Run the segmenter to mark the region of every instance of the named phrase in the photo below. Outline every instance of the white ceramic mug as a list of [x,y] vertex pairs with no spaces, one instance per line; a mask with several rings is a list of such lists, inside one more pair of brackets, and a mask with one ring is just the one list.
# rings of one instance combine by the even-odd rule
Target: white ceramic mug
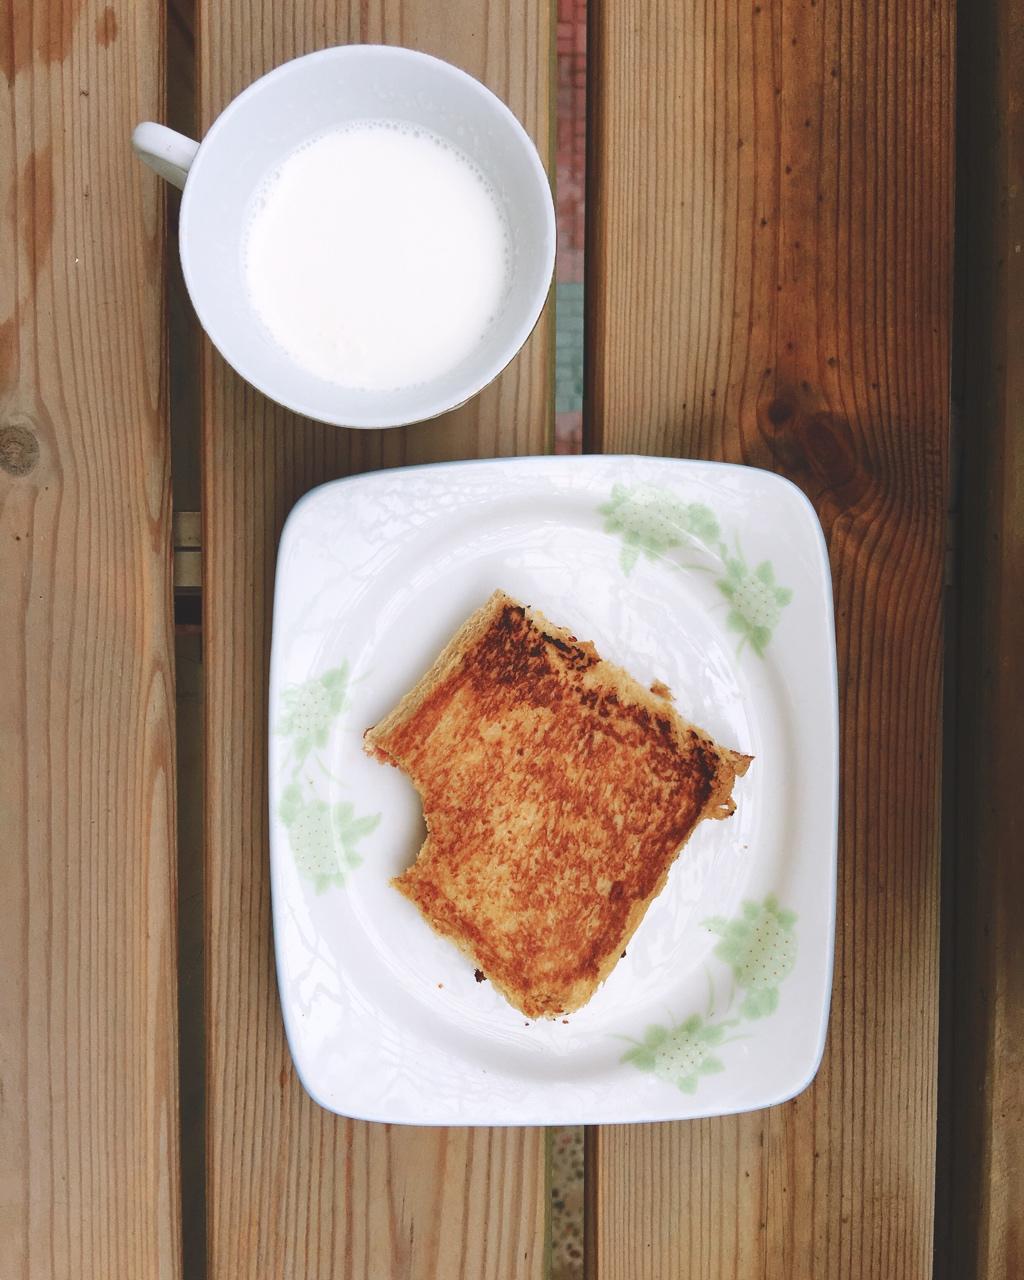
[[[156,172],[184,190],[179,220],[179,246],[185,281],[200,321],[221,354],[241,375],[272,399],[298,412],[329,423],[366,428],[390,427],[431,418],[466,401],[494,379],[518,352],[535,325],[550,289],[555,249],[555,217],[549,182],[533,142],[509,108],[483,85],[464,72],[431,56],[397,47],[362,45],[331,48],[285,63],[250,85],[223,111],[200,144],[156,123],[139,124],[132,138],[137,152]],[[357,119],[393,119],[413,123],[441,135],[468,156],[489,180],[503,205],[511,240],[510,282],[504,307],[475,350],[458,365],[423,384],[387,392],[346,388],[303,369],[274,342],[250,302],[244,276],[243,243],[251,202],[265,179],[301,142]]]

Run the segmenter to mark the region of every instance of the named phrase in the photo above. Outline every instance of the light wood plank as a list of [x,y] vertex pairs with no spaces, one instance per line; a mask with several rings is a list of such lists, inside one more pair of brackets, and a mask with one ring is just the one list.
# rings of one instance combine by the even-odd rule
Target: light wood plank
[[956,602],[958,645],[955,736],[958,824],[950,882],[952,935],[950,1020],[946,1037],[953,1058],[945,1099],[949,1136],[943,1148],[948,1184],[940,1238],[942,1277],[993,1280],[1024,1274],[1024,935],[1019,924],[1024,896],[1024,792],[1021,787],[1021,726],[1024,722],[1024,438],[1024,353],[1024,203],[1024,34],[1018,6],[1005,1],[972,9],[962,31],[960,161],[959,352],[962,364],[955,384],[961,440],[961,507]]
[[946,498],[952,215],[953,0],[894,0],[890,4],[655,0],[640,23],[625,0],[600,0],[592,14],[588,388],[590,447],[728,459],[784,472],[812,497],[829,538],[836,604],[842,721],[841,863],[834,1000],[826,1059],[814,1086],[796,1101],[765,1114],[658,1129],[608,1129],[590,1135],[590,1274],[603,1280],[667,1277],[924,1277],[931,1273],[936,1115],[942,580]]
[[[492,389],[442,421],[390,433],[349,432],[298,420],[246,388],[207,346],[203,349],[204,571],[207,778],[208,1170],[209,1273],[212,1280],[242,1280],[246,1277],[424,1277],[512,1280],[540,1275],[544,1251],[544,1146],[542,1132],[390,1129],[334,1119],[311,1104],[295,1078],[285,1045],[273,974],[267,872],[265,766],[267,657],[276,541],[286,512],[303,492],[324,479],[388,464],[544,451],[550,447],[552,332],[546,317],[519,358]],[[204,1],[199,10],[200,105],[204,124],[252,78],[285,59],[335,42],[400,42],[445,57],[480,77],[512,105],[548,155],[552,21],[548,4],[464,0],[441,8],[426,1],[285,6],[254,0]]]
[[137,120],[163,110],[162,8],[156,3],[7,3],[0,17],[0,60],[7,78],[0,94],[0,558],[2,562],[0,727],[0,1274],[7,1278],[169,1278],[180,1275],[175,969],[173,666],[171,653],[170,516],[163,307],[164,195],[131,154],[128,137]]

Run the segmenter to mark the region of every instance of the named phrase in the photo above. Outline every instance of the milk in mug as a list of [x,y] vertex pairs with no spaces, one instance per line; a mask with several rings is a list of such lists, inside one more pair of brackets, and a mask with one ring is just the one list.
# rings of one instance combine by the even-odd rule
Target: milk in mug
[[269,335],[304,369],[338,385],[375,391],[395,390],[427,382],[453,369],[476,348],[500,312],[510,283],[510,236],[499,197],[469,158],[441,137],[423,128],[394,121],[361,120],[315,137],[287,156],[256,193],[244,241],[245,277],[253,305]]

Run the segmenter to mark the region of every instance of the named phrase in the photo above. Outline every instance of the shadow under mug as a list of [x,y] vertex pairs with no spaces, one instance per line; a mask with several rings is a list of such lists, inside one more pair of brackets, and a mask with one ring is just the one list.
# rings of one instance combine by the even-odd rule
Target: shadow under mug
[[[462,404],[491,382],[520,350],[538,320],[550,288],[555,256],[555,216],[549,181],[533,142],[509,108],[482,84],[458,68],[426,54],[391,46],[355,45],[327,49],[284,63],[249,86],[225,108],[200,144],[157,123],[140,123],[131,139],[137,152],[157,173],[183,189],[179,223],[179,248],[186,285],[201,324],[227,362],[260,391],[291,410],[328,423],[361,428],[391,427],[430,419]],[[250,302],[244,274],[243,241],[254,196],[268,175],[308,139],[359,119],[404,121],[436,133],[467,155],[492,186],[502,207],[510,236],[510,274],[502,310],[474,350],[455,366],[423,384],[385,391],[344,387],[301,368],[271,337]]]

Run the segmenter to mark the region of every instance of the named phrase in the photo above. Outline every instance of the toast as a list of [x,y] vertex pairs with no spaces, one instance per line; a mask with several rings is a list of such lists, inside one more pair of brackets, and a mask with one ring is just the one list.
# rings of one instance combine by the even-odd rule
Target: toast
[[750,757],[723,748],[677,713],[662,685],[654,693],[563,629],[499,591],[461,627],[419,683],[364,738],[368,753],[407,772],[421,796],[428,835],[414,864],[391,883],[420,909],[430,926],[461,949],[513,1006],[531,1018],[560,1016],[584,1006],[615,965],[694,828],[703,818],[725,818],[733,812],[732,783],[749,767]]

